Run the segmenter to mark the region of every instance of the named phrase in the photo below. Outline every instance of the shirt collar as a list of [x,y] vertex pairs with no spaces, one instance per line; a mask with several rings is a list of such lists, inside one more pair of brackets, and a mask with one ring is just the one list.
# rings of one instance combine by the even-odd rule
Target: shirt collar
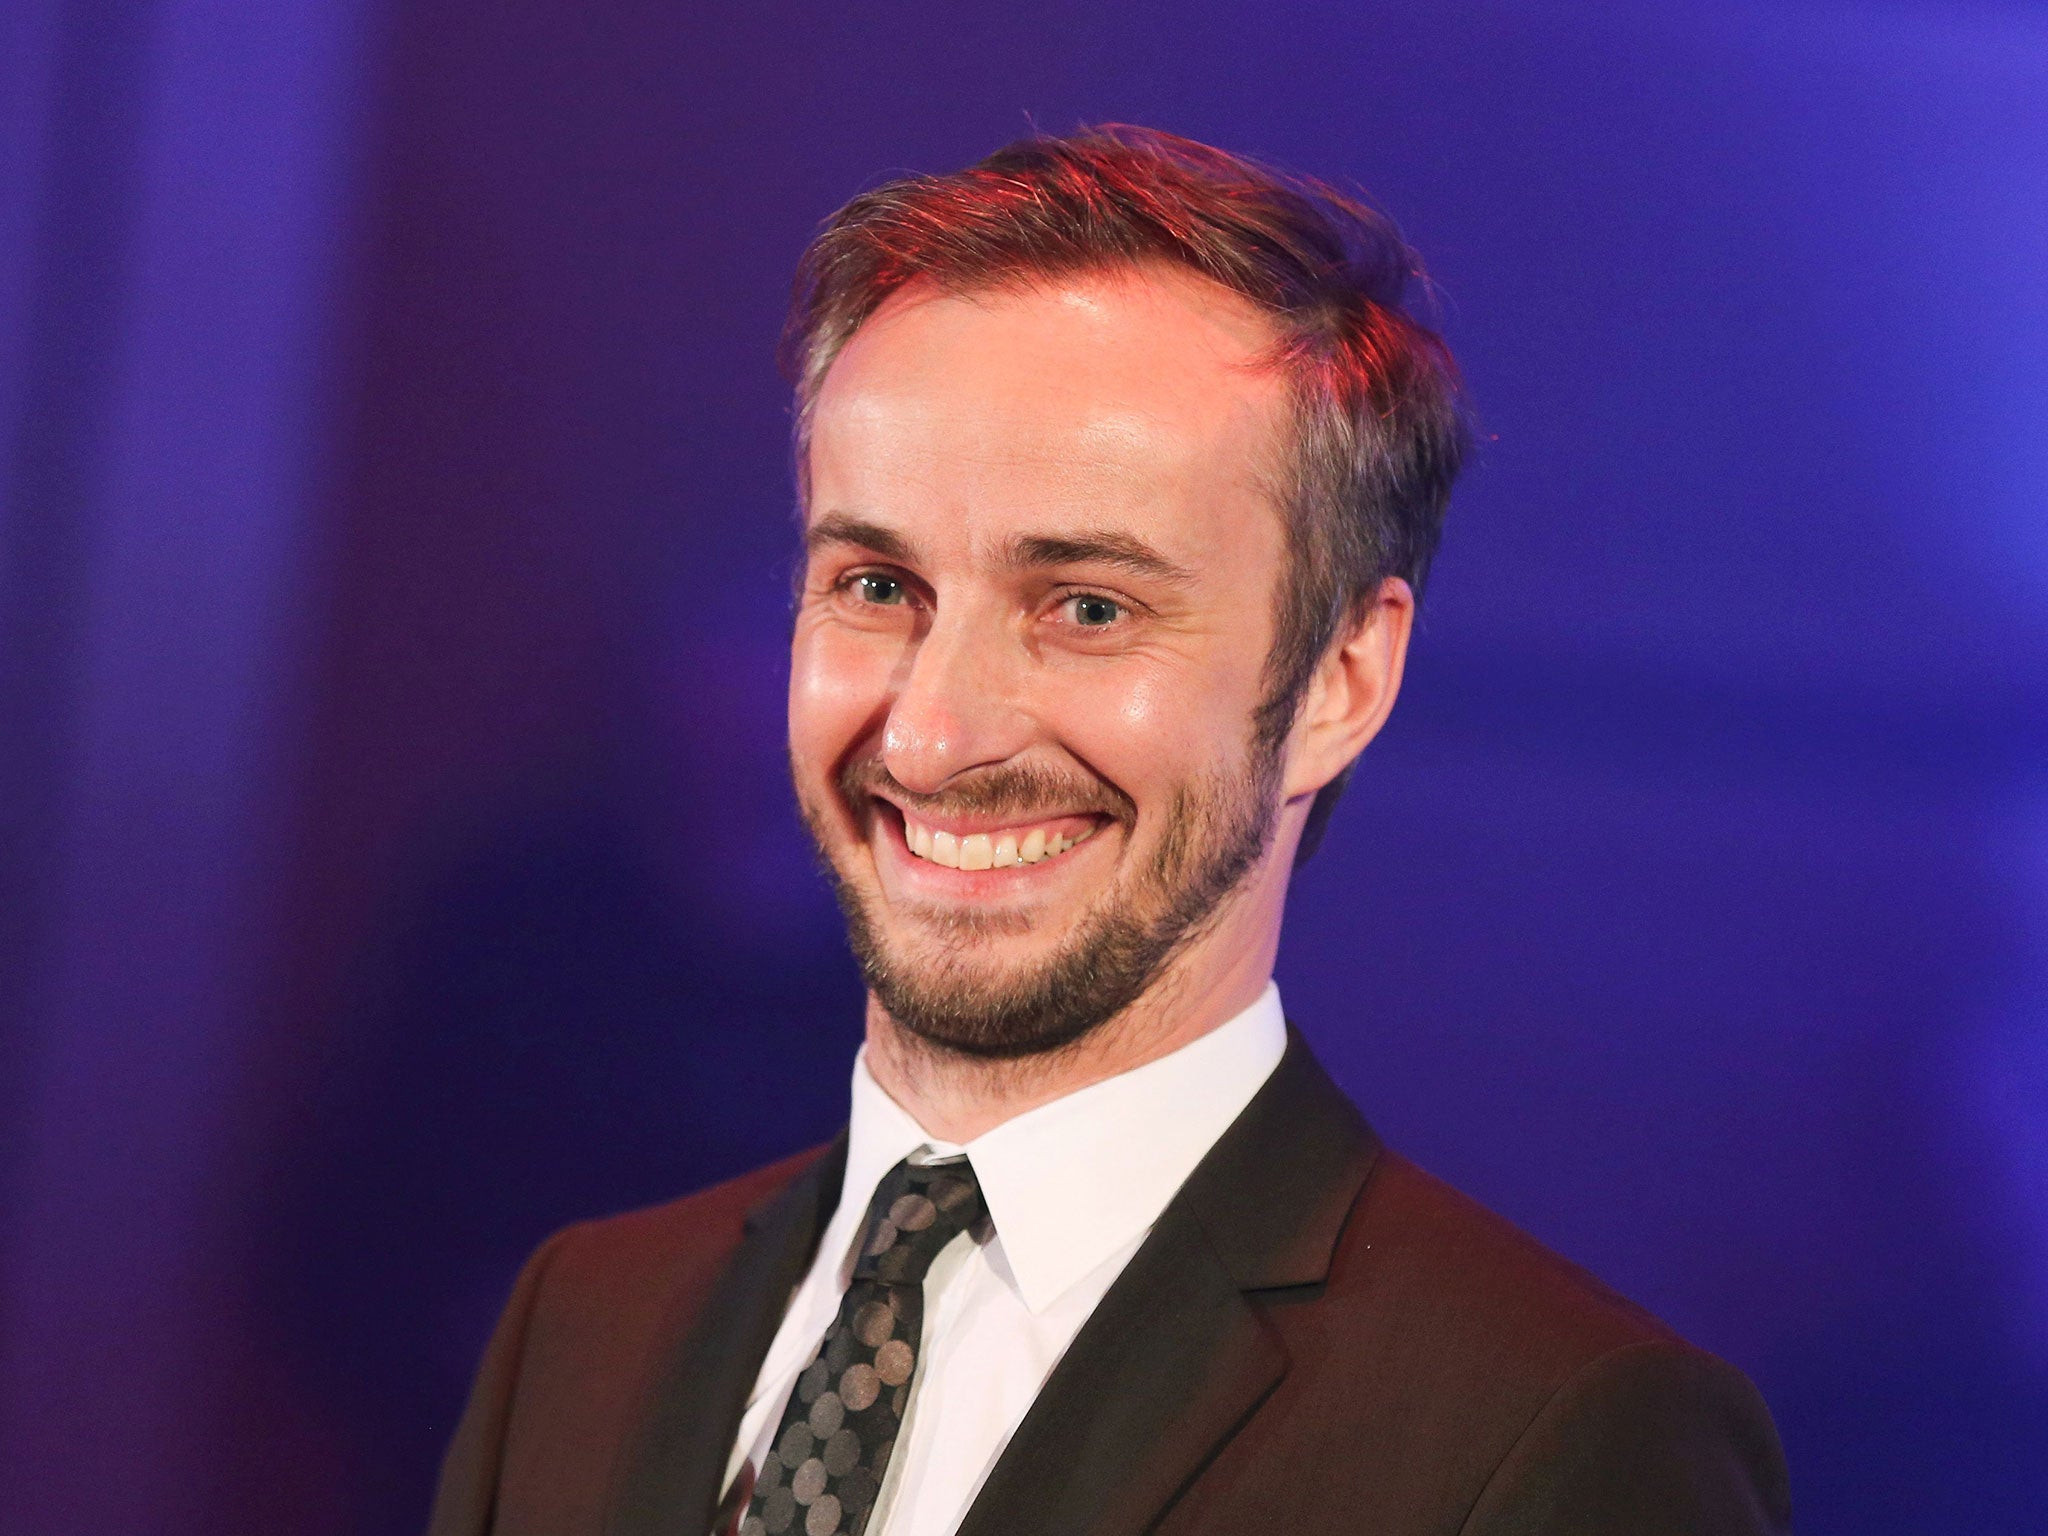
[[1182,1184],[1278,1065],[1285,1049],[1285,1024],[1277,987],[1271,983],[1245,1011],[1175,1052],[1021,1114],[961,1147],[932,1137],[873,1080],[862,1052],[855,1062],[846,1174],[827,1240],[851,1245],[882,1176],[905,1157],[969,1155],[1005,1258],[1026,1307],[1040,1313],[1080,1280],[1148,1230]]

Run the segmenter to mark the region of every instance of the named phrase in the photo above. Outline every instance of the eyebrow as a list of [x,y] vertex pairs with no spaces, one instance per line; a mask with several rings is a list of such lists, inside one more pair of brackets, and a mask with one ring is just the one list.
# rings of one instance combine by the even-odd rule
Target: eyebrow
[[1029,535],[1013,538],[1006,547],[1005,562],[1011,569],[1087,564],[1107,565],[1181,587],[1195,582],[1194,572],[1173,561],[1139,537],[1116,531],[1099,531],[1066,536]]
[[914,563],[912,547],[901,535],[885,526],[842,513],[831,513],[822,517],[806,531],[804,541],[807,552],[814,553],[829,547],[852,546],[866,549],[885,559],[906,564]]
[[[1018,535],[1006,543],[1003,564],[1013,570],[1088,564],[1107,565],[1177,586],[1193,585],[1196,575],[1133,534],[1110,530],[1064,535]],[[916,563],[913,546],[895,530],[847,513],[830,513],[820,518],[805,533],[805,548],[811,554],[830,547],[857,547],[889,560],[908,565]]]

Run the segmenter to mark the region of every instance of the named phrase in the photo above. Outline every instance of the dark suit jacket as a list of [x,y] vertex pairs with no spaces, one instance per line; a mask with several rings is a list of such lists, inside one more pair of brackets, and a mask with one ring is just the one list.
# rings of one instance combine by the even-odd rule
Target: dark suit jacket
[[[1386,1149],[1294,1035],[1281,1065],[1175,1198],[1046,1383],[961,1526],[961,1536],[1240,1536],[1261,1532],[1355,1532],[1389,1536],[1667,1536],[1782,1531],[1789,1522],[1785,1464],[1767,1409],[1747,1379],[1487,1211]],[[539,1249],[520,1275],[446,1459],[430,1536],[705,1536],[748,1390],[839,1193],[843,1141],[663,1207],[568,1228]]]

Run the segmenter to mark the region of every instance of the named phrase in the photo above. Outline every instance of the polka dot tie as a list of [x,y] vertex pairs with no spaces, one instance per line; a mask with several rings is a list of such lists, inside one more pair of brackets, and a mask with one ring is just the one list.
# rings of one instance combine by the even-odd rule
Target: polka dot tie
[[900,1429],[921,1342],[924,1277],[940,1250],[984,1216],[985,1204],[971,1168],[964,1159],[926,1165],[898,1164],[881,1182],[870,1208],[852,1282],[816,1355],[797,1381],[774,1442],[757,1475],[739,1536],[864,1536]]

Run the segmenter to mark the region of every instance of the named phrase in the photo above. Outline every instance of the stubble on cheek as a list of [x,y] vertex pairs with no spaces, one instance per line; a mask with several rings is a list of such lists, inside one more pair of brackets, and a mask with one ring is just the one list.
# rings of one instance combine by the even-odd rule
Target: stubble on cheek
[[[847,922],[849,940],[872,994],[899,1025],[938,1048],[983,1059],[1012,1059],[1051,1052],[1079,1040],[1124,1010],[1150,986],[1179,948],[1204,931],[1268,849],[1277,816],[1277,756],[1255,745],[1236,773],[1211,774],[1176,791],[1151,855],[1104,884],[1066,920],[1064,933],[1036,958],[1003,964],[980,952],[988,939],[1029,934],[1052,915],[919,905],[886,909],[873,861],[874,811],[852,768],[837,777],[857,833],[851,840],[833,841],[826,830],[840,821],[807,802],[800,786],[799,801]],[[995,775],[983,783],[979,808],[1031,804],[1045,789]],[[1135,806],[1125,816],[1124,859],[1130,856]],[[906,928],[922,929],[925,941],[905,933]]]

